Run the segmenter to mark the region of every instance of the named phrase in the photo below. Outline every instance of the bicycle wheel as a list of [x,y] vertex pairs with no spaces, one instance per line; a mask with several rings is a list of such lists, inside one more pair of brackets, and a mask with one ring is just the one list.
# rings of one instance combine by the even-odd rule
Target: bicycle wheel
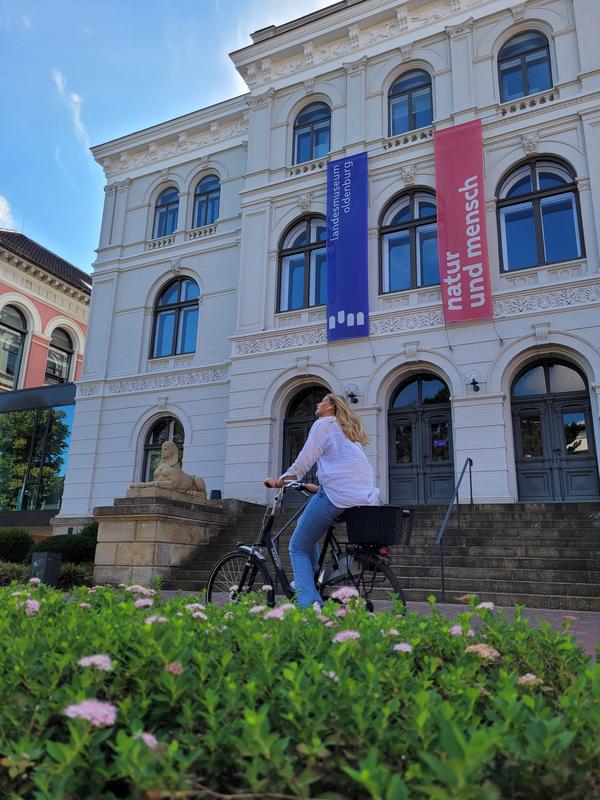
[[[207,602],[221,603],[231,601],[236,602],[242,595],[261,590],[264,585],[273,586],[271,577],[265,565],[257,557],[238,552],[231,552],[222,557],[214,567],[208,581],[206,593]],[[273,588],[265,593],[267,605],[274,605],[274,592]]]
[[357,554],[355,567],[352,572],[352,577],[355,587],[364,600],[369,611],[385,609],[393,599],[398,599],[405,603],[405,599],[400,582],[392,569],[383,559],[367,553]]

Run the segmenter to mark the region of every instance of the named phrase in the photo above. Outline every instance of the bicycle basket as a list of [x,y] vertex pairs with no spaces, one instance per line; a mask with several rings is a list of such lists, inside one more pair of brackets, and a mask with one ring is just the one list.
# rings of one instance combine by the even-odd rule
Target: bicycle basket
[[412,533],[413,514],[410,510],[395,506],[357,506],[346,511],[344,515],[349,543],[356,544],[391,545],[409,545]]

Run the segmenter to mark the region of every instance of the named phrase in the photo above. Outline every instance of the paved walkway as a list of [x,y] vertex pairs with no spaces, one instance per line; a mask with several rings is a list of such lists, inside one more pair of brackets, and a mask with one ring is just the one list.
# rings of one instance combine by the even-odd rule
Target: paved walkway
[[[523,616],[528,619],[532,626],[536,626],[543,621],[547,621],[554,629],[561,629],[566,617],[571,619],[570,633],[574,635],[582,650],[589,655],[594,656],[596,647],[600,642],[600,612],[534,608],[526,608]],[[451,620],[460,612],[468,608],[463,604],[446,604],[438,603],[435,607]],[[409,611],[425,614],[431,613],[431,608],[427,602],[415,602],[409,601],[407,605]],[[511,607],[501,609],[510,617],[514,614],[515,609]]]

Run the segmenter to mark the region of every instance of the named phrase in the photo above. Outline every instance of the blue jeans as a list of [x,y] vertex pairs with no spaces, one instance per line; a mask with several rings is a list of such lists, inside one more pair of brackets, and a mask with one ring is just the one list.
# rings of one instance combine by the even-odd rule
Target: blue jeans
[[297,522],[295,531],[289,543],[289,550],[293,572],[298,605],[302,608],[307,608],[315,602],[323,606],[323,601],[316,588],[314,578],[319,558],[319,548],[317,544],[343,510],[332,504],[321,486],[318,491],[311,499]]

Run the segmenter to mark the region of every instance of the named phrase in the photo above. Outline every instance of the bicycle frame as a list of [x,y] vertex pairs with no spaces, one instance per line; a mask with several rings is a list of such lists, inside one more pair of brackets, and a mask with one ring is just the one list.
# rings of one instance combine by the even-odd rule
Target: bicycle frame
[[[304,484],[295,481],[289,483],[276,494],[270,508],[270,513],[266,514],[258,539],[252,547],[244,546],[238,543],[238,548],[252,556],[263,558],[262,554],[256,552],[255,548],[266,547],[274,567],[276,578],[279,582],[285,595],[290,599],[294,596],[295,592],[283,567],[277,546],[278,539],[298,520],[311,498],[311,494],[304,488]],[[305,503],[292,516],[275,534],[271,536],[276,510],[281,507],[285,491],[290,488],[294,488],[300,491],[307,499]],[[333,533],[335,525],[331,525],[324,539],[315,576],[315,581],[318,589],[320,585],[318,578],[322,571],[326,556],[332,546],[341,553],[341,549]]]

